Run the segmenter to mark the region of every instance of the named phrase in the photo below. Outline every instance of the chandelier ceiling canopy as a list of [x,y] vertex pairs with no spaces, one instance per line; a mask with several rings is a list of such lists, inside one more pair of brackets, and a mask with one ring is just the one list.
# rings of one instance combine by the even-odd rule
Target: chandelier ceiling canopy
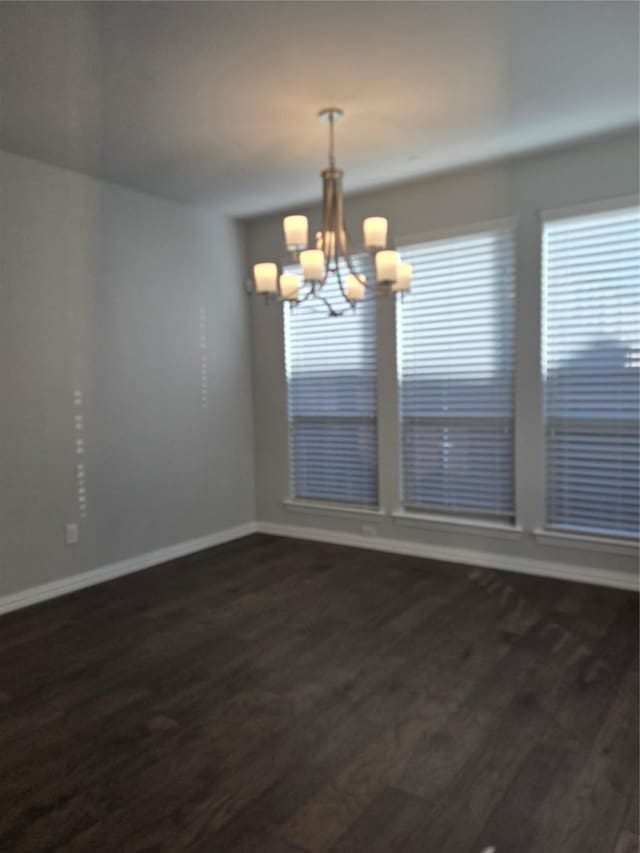
[[[331,107],[322,110],[318,116],[329,124],[329,166],[321,173],[323,184],[322,229],[316,232],[313,246],[309,248],[309,224],[306,216],[292,215],[284,217],[283,224],[286,247],[291,254],[293,263],[299,264],[301,272],[281,271],[275,262],[255,263],[253,270],[255,292],[268,297],[277,296],[293,304],[313,299],[323,302],[331,316],[338,316],[354,308],[368,295],[403,294],[410,290],[412,268],[410,264],[402,263],[398,252],[388,246],[388,222],[383,216],[372,216],[363,220],[363,247],[353,249],[344,220],[344,202],[342,184],[343,172],[336,167],[334,148],[334,125],[343,115],[341,108]],[[367,258],[367,252],[373,263],[363,264],[374,271],[369,282],[362,269],[363,263],[355,260],[356,256]],[[330,282],[334,283],[332,287],[325,287]]]

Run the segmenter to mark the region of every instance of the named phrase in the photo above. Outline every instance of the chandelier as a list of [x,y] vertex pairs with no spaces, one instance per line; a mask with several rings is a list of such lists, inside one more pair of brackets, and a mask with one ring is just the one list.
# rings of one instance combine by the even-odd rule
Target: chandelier
[[[280,296],[281,300],[294,304],[314,299],[323,303],[331,316],[339,316],[352,309],[370,293],[375,296],[406,293],[410,289],[412,269],[410,264],[402,263],[398,252],[387,246],[388,222],[383,216],[366,217],[363,222],[364,248],[353,250],[344,220],[344,205],[342,183],[343,172],[336,167],[334,149],[334,124],[344,116],[341,109],[333,107],[321,110],[318,116],[329,124],[329,167],[321,173],[323,183],[322,230],[315,233],[314,247],[309,248],[309,224],[306,215],[293,215],[284,217],[283,224],[286,247],[292,256],[292,262],[301,266],[301,273],[280,270],[277,264],[270,262],[254,264],[253,271],[255,292],[269,298]],[[354,257],[365,257],[368,252],[373,262],[365,265],[373,271],[373,281],[368,281]]]

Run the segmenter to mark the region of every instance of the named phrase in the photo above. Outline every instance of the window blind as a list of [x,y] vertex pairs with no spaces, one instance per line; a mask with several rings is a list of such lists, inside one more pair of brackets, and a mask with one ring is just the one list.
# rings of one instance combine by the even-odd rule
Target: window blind
[[514,239],[510,230],[495,230],[401,247],[403,259],[413,264],[412,294],[398,306],[397,336],[402,454],[403,498],[404,506],[447,513],[509,519],[513,518],[514,310]]
[[[378,502],[377,453],[376,358],[376,325],[375,300],[370,296],[355,309],[339,317],[327,317],[327,309],[312,302],[284,306],[286,374],[287,379],[291,489],[295,497],[373,506]],[[342,301],[337,285],[327,282],[322,291],[339,306]]]
[[639,474],[638,429],[640,346],[640,219],[637,207],[546,221],[543,230],[543,372],[545,383],[545,410],[547,477],[547,524],[551,527],[598,533],[638,536]]

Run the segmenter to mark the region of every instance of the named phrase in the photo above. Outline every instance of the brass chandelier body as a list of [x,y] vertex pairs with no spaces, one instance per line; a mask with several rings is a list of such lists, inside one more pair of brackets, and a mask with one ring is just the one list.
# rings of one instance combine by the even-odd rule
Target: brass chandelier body
[[[275,263],[261,263],[254,266],[255,291],[268,297],[278,295],[283,300],[293,304],[316,299],[326,306],[330,316],[339,316],[356,308],[357,303],[363,301],[367,293],[377,296],[393,293],[403,294],[410,289],[411,265],[401,263],[397,251],[387,249],[387,221],[382,217],[370,217],[364,220],[363,227],[365,249],[374,255],[375,282],[368,282],[365,274],[356,268],[344,217],[343,172],[335,166],[334,125],[343,115],[339,108],[328,108],[320,112],[320,118],[329,123],[329,167],[321,173],[323,184],[322,229],[315,234],[315,248],[308,248],[308,222],[306,216],[286,216],[283,223],[286,244],[294,262],[299,262],[302,268],[302,281],[297,273],[280,273]],[[336,281],[340,302],[338,306],[324,287],[331,280]]]

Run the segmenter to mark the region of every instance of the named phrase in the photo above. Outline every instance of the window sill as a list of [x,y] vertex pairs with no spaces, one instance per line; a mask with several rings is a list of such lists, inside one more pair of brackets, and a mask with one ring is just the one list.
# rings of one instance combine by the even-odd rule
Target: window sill
[[391,514],[394,522],[401,526],[420,528],[436,531],[465,533],[484,536],[491,538],[499,538],[516,540],[521,538],[524,532],[521,527],[504,523],[479,520],[461,517],[445,517],[432,514],[415,512],[400,509]]
[[534,531],[534,536],[539,543],[554,546],[604,552],[611,554],[634,557],[638,555],[639,543],[632,539],[599,536],[586,533],[582,534],[565,531],[539,528]]
[[386,513],[381,509],[374,507],[318,501],[308,500],[297,498],[287,498],[283,500],[283,504],[286,510],[296,512],[337,517],[360,517],[374,519],[382,519]]

